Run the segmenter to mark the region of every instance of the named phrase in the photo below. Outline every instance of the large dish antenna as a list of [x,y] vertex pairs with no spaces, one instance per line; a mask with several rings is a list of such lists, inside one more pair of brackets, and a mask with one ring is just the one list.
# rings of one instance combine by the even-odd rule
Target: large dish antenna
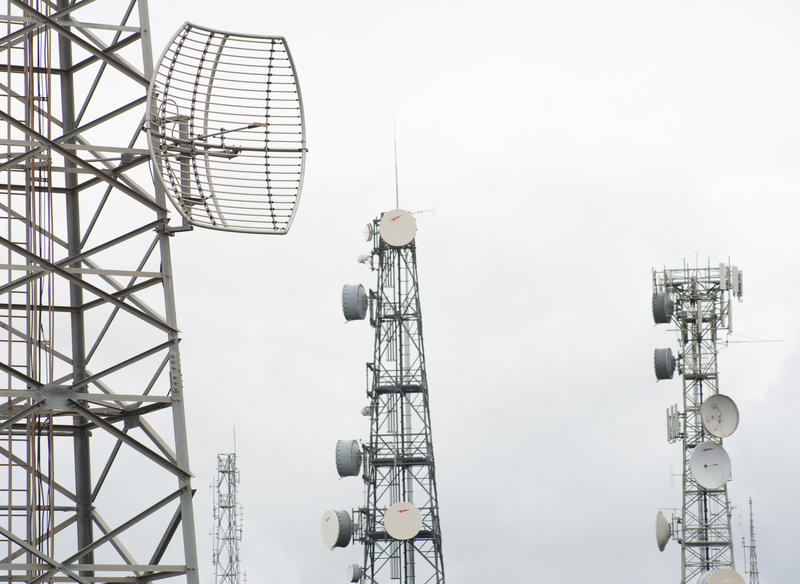
[[704,573],[697,582],[697,584],[745,584],[744,578],[732,568],[726,567]]
[[302,189],[306,148],[302,99],[292,58],[284,38],[237,34],[200,27],[187,22],[174,36],[162,55],[149,88],[148,141],[156,178],[188,223],[205,228],[245,233],[286,234],[291,226]]
[[712,490],[722,488],[730,477],[731,471],[731,464],[729,456],[722,446],[714,442],[708,441],[696,445],[689,462],[690,469],[697,483],[706,489]]
[[721,394],[717,394],[711,396],[704,400],[701,406],[701,417],[704,428],[712,435],[719,438],[725,438],[733,434],[738,426],[739,420],[739,411],[734,401],[728,396]]

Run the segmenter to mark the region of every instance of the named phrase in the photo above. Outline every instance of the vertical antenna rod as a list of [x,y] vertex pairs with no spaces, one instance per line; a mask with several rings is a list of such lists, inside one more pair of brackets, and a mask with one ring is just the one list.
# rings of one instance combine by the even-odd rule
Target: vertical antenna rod
[[397,132],[396,115],[393,119],[393,126],[394,148],[394,159],[395,181],[395,186],[396,204],[395,208],[399,209],[399,177],[398,168],[397,145]]

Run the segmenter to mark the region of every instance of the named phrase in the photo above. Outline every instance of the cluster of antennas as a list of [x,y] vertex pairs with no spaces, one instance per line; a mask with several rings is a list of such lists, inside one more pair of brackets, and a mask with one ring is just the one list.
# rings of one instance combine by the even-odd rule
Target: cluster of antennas
[[[416,222],[412,214],[403,210],[396,209],[383,213],[380,219],[367,225],[365,232],[366,239],[374,242],[375,251],[383,245],[399,248],[411,244],[416,234]],[[412,502],[401,501],[393,504],[383,511],[383,526],[386,536],[398,541],[412,540],[423,527],[422,513]],[[329,510],[322,515],[321,534],[324,545],[330,549],[347,547],[353,539],[356,527],[353,517],[359,511]],[[363,465],[365,481],[369,459],[366,449],[358,440],[338,440],[335,449],[335,464],[338,475],[342,478],[359,476]],[[342,286],[342,310],[346,321],[365,320],[369,308],[371,295],[362,284]],[[353,583],[362,581],[363,569],[356,563],[346,566],[346,581]],[[363,416],[370,417],[373,413],[371,404],[360,410]],[[360,263],[370,263],[370,254],[359,258]]]
[[293,221],[302,187],[306,149],[302,99],[291,54],[284,38],[236,34],[200,27],[187,22],[175,35],[161,57],[150,86],[147,130],[156,179],[189,224],[218,230],[250,233],[285,234]]
[[[669,442],[683,440],[685,452],[691,450],[688,462],[690,477],[705,493],[714,494],[723,491],[731,475],[731,460],[720,442],[734,433],[739,423],[739,411],[734,401],[728,396],[718,393],[716,387],[716,337],[718,327],[732,332],[731,297],[742,298],[742,272],[735,266],[720,264],[717,269],[665,270],[661,280],[654,276],[654,293],[652,299],[652,313],[655,324],[675,324],[683,350],[675,355],[669,347],[654,350],[654,370],[657,381],[672,379],[676,369],[685,377],[685,385],[699,383],[696,397],[701,400],[698,412],[687,403],[687,410],[692,409],[692,416],[699,414],[699,427],[693,425],[687,412],[679,413],[677,405],[667,409],[667,433]],[[743,578],[731,567],[719,567],[702,572],[695,584],[744,584]],[[656,518],[656,544],[662,552],[673,535],[683,544],[677,532],[681,522],[678,518],[668,521],[663,512],[659,511]],[[714,381],[705,387],[702,380]],[[711,394],[703,395],[704,389]]]

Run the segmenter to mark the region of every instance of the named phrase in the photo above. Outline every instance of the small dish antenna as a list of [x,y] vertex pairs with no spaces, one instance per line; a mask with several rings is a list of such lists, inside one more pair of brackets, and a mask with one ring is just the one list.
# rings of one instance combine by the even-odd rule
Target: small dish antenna
[[704,400],[701,406],[701,417],[704,428],[712,435],[719,438],[725,438],[733,434],[738,426],[739,420],[739,411],[734,401],[728,396],[721,394],[711,396]]
[[363,320],[366,316],[368,305],[368,297],[364,286],[360,284],[354,285],[345,284],[342,289],[342,308],[344,316],[347,321],[358,320]]
[[389,536],[397,540],[408,540],[413,538],[420,532],[422,525],[422,518],[419,509],[411,503],[407,502],[399,502],[390,506],[384,514],[384,527]]
[[323,515],[321,523],[321,534],[323,542],[330,550],[336,547],[346,547],[350,541],[353,529],[353,524],[350,515],[347,511],[339,510],[328,510]]
[[656,520],[656,538],[658,549],[663,552],[672,534],[671,526],[664,515],[663,512],[659,511]]
[[175,34],[162,55],[154,73],[148,93],[148,121],[146,127],[155,178],[189,224],[224,231],[271,234],[286,234],[291,226],[302,189],[306,152],[303,105],[293,60],[284,38],[230,33],[197,26],[187,22]]
[[410,212],[399,209],[394,209],[383,213],[379,223],[379,234],[382,240],[392,247],[401,247],[406,245],[412,241],[417,233],[416,220]]
[[362,570],[359,564],[350,564],[346,569],[346,582],[351,583],[356,583],[360,581],[362,576]]
[[745,584],[744,578],[732,568],[726,567],[704,573],[697,582],[697,584]]
[[653,294],[652,309],[653,317],[656,324],[666,324],[670,322],[674,307],[673,302],[668,293],[664,292]]
[[710,490],[720,489],[730,477],[731,471],[731,464],[729,456],[722,446],[714,442],[708,441],[699,444],[695,447],[689,462],[690,469],[696,481],[704,488]]
[[340,477],[357,476],[360,470],[361,464],[361,448],[356,440],[337,440],[335,454],[337,471]]
[[661,380],[672,379],[676,366],[675,358],[670,348],[666,348],[664,349],[655,349],[654,354],[654,369],[657,380]]

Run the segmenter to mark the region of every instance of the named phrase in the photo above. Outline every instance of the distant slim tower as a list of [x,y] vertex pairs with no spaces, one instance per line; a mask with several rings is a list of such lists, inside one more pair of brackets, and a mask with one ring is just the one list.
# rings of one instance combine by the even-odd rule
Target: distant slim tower
[[241,515],[241,510],[238,499],[239,472],[237,466],[237,457],[235,453],[217,454],[217,468],[215,480],[212,486],[213,494],[213,516],[214,520],[213,533],[214,544],[213,553],[215,584],[241,584],[240,567],[240,544],[242,536]]
[[756,540],[754,526],[754,521],[752,505],[752,499],[750,496],[749,501],[750,529],[750,537],[748,569],[746,571],[749,578],[749,584],[759,584],[759,576],[757,563],[756,544]]
[[338,441],[336,451],[336,464],[340,476],[357,476],[364,461],[362,477],[365,484],[365,505],[354,512],[354,523],[346,511],[327,511],[322,522],[323,541],[330,547],[345,547],[352,536],[363,544],[363,567],[355,564],[348,567],[348,581],[369,584],[441,584],[445,582],[428,396],[416,260],[416,223],[412,215],[402,210],[391,210],[368,225],[368,238],[373,240],[372,255],[361,259],[377,271],[377,290],[366,294],[362,286],[345,286],[343,290],[343,309],[347,320],[364,319],[368,311],[375,333],[373,361],[367,364],[369,405],[361,412],[370,419],[370,440],[360,448],[355,440]]
[[721,264],[717,267],[669,269],[653,273],[653,316],[657,324],[673,323],[677,330],[679,347],[677,356],[669,349],[655,349],[655,374],[659,380],[672,378],[676,365],[682,377],[682,409],[676,405],[667,409],[667,429],[669,442],[681,441],[682,445],[682,502],[680,516],[669,523],[659,511],[656,527],[658,548],[663,550],[670,536],[674,535],[681,547],[682,574],[681,583],[745,582],[735,571],[727,482],[730,477],[730,460],[722,445],[722,438],[731,435],[738,425],[738,410],[730,398],[720,394],[717,361],[717,340],[721,334],[732,331],[731,297],[742,298],[742,274],[736,267]]

